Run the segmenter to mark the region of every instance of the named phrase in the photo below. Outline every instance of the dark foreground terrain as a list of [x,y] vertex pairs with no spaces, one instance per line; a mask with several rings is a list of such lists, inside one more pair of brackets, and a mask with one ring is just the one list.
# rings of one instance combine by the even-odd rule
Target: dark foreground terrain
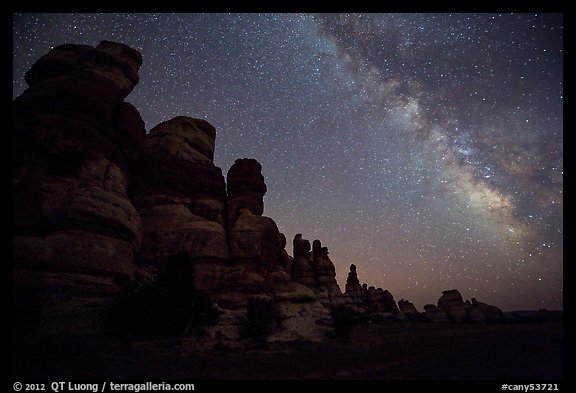
[[250,344],[241,349],[239,344],[216,344],[200,343],[191,339],[166,339],[150,341],[128,341],[106,338],[63,343],[32,342],[16,343],[14,358],[14,378],[85,379],[120,380],[125,379],[169,380],[232,379],[393,379],[402,380],[425,379],[490,379],[543,381],[563,378],[563,325],[557,322],[486,326],[415,323],[399,323],[391,325],[369,325],[356,326],[348,343],[332,337],[321,343],[298,343]]

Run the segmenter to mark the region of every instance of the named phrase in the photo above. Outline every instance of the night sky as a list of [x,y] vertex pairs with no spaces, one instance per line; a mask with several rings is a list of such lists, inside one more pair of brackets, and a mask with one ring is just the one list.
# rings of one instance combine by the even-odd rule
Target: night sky
[[25,90],[24,72],[51,47],[66,43],[97,44],[102,40],[120,41],[139,50],[144,58],[139,83],[126,100],[138,108],[149,130],[160,122],[181,115],[204,118],[217,128],[215,163],[226,173],[236,158],[251,157],[261,162],[268,189],[265,199],[265,215],[272,217],[288,238],[287,252],[292,253],[291,240],[297,232],[311,241],[318,238],[328,248],[343,290],[350,263],[357,264],[360,281],[390,290],[396,299],[409,299],[421,310],[426,303],[435,303],[444,289],[458,288],[465,298],[475,297],[505,310],[547,308],[563,307],[563,17],[554,14],[330,14],[15,14],[13,20],[13,96],[17,96]]

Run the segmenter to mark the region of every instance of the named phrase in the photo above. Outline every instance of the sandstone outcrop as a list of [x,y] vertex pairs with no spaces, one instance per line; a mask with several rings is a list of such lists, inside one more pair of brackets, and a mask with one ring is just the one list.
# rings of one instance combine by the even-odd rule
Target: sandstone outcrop
[[355,264],[351,264],[347,279],[345,286],[345,296],[348,302],[354,305],[359,306],[363,305],[367,302],[363,292],[364,292],[357,275],[357,269]]
[[314,288],[316,284],[315,274],[312,266],[311,249],[310,241],[302,238],[302,234],[296,234],[293,240],[293,250],[292,273],[292,279],[296,282],[306,286],[310,288]]
[[442,309],[447,315],[450,320],[456,322],[464,322],[467,318],[467,309],[469,308],[469,304],[465,304],[461,295],[459,291],[455,289],[443,291],[441,296],[438,301],[438,307]]
[[449,320],[455,322],[478,322],[497,323],[502,321],[504,316],[501,310],[497,307],[489,305],[484,303],[478,302],[475,298],[471,298],[471,301],[464,301],[459,291],[454,289],[444,291],[438,302],[438,308],[443,310],[446,314]]
[[254,159],[243,158],[245,159],[237,159],[228,172],[227,177],[228,205],[228,223],[234,223],[240,214],[240,209],[246,209],[255,216],[262,216],[264,210],[263,197],[267,191],[263,176],[261,172],[262,168],[260,164]]
[[504,319],[504,315],[500,308],[477,301],[473,296],[471,299],[472,310],[477,310],[479,314],[483,315],[485,321],[489,323],[500,322]]
[[133,199],[144,224],[144,242],[136,258],[139,264],[163,264],[167,258],[183,251],[188,253],[191,258],[228,259],[229,253],[225,224],[226,202],[226,187],[221,170],[212,163],[215,141],[215,130],[207,121],[181,116],[159,124],[150,131],[146,136],[138,168],[131,188]]
[[446,313],[440,308],[435,305],[431,304],[428,304],[424,306],[425,313],[425,317],[430,321],[433,322],[448,322],[448,317]]
[[419,314],[413,303],[412,303],[407,300],[401,299],[398,301],[398,305],[400,312],[408,314],[408,313],[415,314]]
[[[227,173],[227,210],[228,240],[230,247],[231,264],[223,270],[218,288],[220,305],[230,308],[243,307],[248,302],[248,297],[260,294],[272,295],[275,291],[274,280],[271,275],[283,262],[279,260],[282,253],[282,245],[280,233],[275,222],[270,218],[262,216],[263,212],[263,197],[266,191],[266,186],[261,171],[262,167],[255,159],[237,159]],[[276,280],[280,282],[287,277],[281,277]]]
[[[144,124],[136,108],[122,101],[138,82],[138,70],[142,62],[141,54],[125,45],[102,40],[98,46],[66,45],[56,47],[35,63],[25,77],[30,86],[13,104],[13,227],[14,231],[13,246],[15,273],[15,293],[23,286],[42,295],[50,301],[40,306],[49,320],[44,323],[56,332],[90,324],[85,321],[93,320],[118,287],[117,278],[129,279],[134,271],[133,256],[142,243],[142,222],[128,195],[130,177],[145,133]],[[58,323],[62,315],[57,311],[46,311],[47,303],[55,310],[76,309],[66,324]],[[60,293],[61,288],[66,288],[65,294]],[[73,305],[84,304],[81,308]]]
[[373,286],[368,287],[367,284],[360,284],[357,273],[356,267],[353,263],[350,267],[346,284],[344,296],[346,302],[367,312],[374,313],[388,313],[397,314],[399,311],[398,307],[392,295],[388,290],[384,290],[381,288],[376,288]]
[[313,240],[312,251],[312,267],[315,274],[316,281],[315,290],[317,296],[323,304],[331,304],[339,302],[342,297],[342,292],[336,280],[336,271],[333,263],[328,256],[329,252],[327,247],[322,247],[320,240]]
[[[190,313],[218,315],[218,321],[206,326],[204,333],[215,338],[239,339],[248,324],[269,334],[268,340],[321,340],[331,325],[329,310],[339,305],[353,313],[396,315],[395,319],[406,320],[408,315],[420,316],[413,304],[402,299],[397,305],[390,291],[360,283],[355,264],[351,265],[343,295],[337,282],[335,266],[319,240],[310,241],[297,234],[293,240],[293,258],[286,252],[286,237],[271,218],[263,216],[267,188],[260,163],[250,158],[237,159],[224,177],[221,169],[213,164],[217,131],[208,121],[181,115],[154,126],[147,135],[139,110],[124,100],[138,82],[142,58],[137,51],[123,44],[103,41],[95,47],[84,45],[60,45],[38,60],[24,76],[30,87],[13,102],[13,240],[16,327],[42,334],[100,334],[108,329],[106,314],[126,294],[146,293],[148,301],[169,291],[155,311],[158,316],[164,308],[186,329],[187,316],[182,317],[180,304]],[[500,309],[475,300],[464,302],[458,290],[444,291],[437,305],[425,305],[425,316],[432,321],[498,322],[504,317]],[[262,330],[256,324],[260,305],[274,319]],[[150,318],[144,306],[139,322]],[[125,298],[137,302],[137,295]]]

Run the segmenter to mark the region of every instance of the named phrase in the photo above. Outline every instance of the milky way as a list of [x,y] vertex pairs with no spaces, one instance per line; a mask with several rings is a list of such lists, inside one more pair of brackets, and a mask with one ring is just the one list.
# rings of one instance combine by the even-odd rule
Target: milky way
[[253,157],[260,161],[269,191],[265,198],[265,215],[272,217],[290,240],[297,232],[311,240],[318,238],[328,247],[342,288],[351,262],[357,264],[360,281],[390,290],[395,297],[412,300],[418,308],[436,301],[444,289],[458,288],[466,299],[473,296],[506,309],[562,308],[563,286],[563,18],[554,14],[24,14],[13,15],[13,96],[19,96],[26,87],[23,75],[35,60],[63,42],[95,45],[105,39],[126,43],[142,52],[144,61],[139,84],[127,99],[139,109],[148,129],[179,114],[207,119],[218,129],[215,162],[225,173],[237,157]]

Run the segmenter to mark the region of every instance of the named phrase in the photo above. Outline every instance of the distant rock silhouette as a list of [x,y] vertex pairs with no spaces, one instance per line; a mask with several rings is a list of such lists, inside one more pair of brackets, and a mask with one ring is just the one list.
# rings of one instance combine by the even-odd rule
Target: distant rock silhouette
[[410,313],[413,314],[419,314],[413,303],[403,299],[402,299],[398,301],[398,305],[400,312],[408,314]]
[[373,286],[368,287],[367,284],[360,285],[360,282],[358,278],[356,265],[352,264],[350,267],[346,284],[344,296],[346,302],[368,312],[375,313],[389,313],[396,314],[400,311],[392,295],[388,290],[384,290],[381,288],[376,288]]
[[357,306],[362,306],[366,305],[366,299],[363,292],[364,292],[357,275],[356,266],[355,264],[351,264],[346,283],[344,296],[345,295],[347,302]]
[[464,322],[467,318],[467,308],[470,306],[465,304],[459,291],[454,289],[452,290],[446,290],[442,292],[443,294],[438,301],[438,307],[442,309],[448,316],[449,319],[455,322]]
[[320,240],[313,240],[312,257],[312,266],[316,279],[315,291],[317,296],[323,304],[332,304],[340,302],[342,299],[342,292],[336,280],[336,271],[333,263],[328,256],[329,252],[327,247],[322,247]]
[[496,307],[497,306],[490,305],[483,303],[477,301],[473,296],[471,299],[472,308],[471,306],[470,310],[477,310],[479,314],[483,315],[485,321],[490,323],[495,322],[500,322],[504,319],[504,315],[500,308]]
[[292,265],[292,278],[294,281],[307,286],[310,288],[314,288],[316,284],[315,274],[312,265],[311,246],[310,241],[302,238],[302,234],[296,234],[293,240],[293,255],[294,257]]
[[448,317],[446,313],[439,307],[435,305],[431,304],[428,304],[424,306],[425,314],[425,316],[429,321],[434,322],[448,322]]
[[[471,302],[467,300],[464,302],[460,292],[455,289],[443,291],[441,296],[438,301],[438,308],[445,312],[448,319],[454,322],[486,322],[491,323],[500,322],[504,319],[504,315],[498,307],[479,302],[475,298],[471,298]],[[433,312],[438,313],[435,309]]]

